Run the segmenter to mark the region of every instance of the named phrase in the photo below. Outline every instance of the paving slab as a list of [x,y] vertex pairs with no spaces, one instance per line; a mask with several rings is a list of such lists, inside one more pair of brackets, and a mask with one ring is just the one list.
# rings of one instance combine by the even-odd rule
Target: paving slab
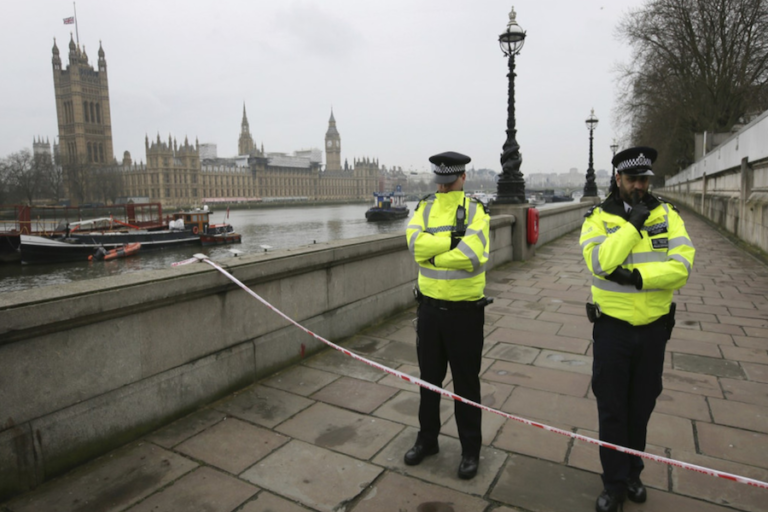
[[297,440],[293,440],[243,473],[240,477],[274,493],[299,502],[310,508],[325,512],[337,511],[343,504],[353,499],[372,483],[383,470],[379,467],[344,455]]
[[726,512],[734,510],[729,507],[718,506],[701,500],[678,495],[673,493],[659,491],[650,487],[648,490],[648,497],[646,503],[642,504],[637,504],[630,502],[625,502],[624,507],[624,512],[650,512],[663,511],[686,512]]
[[199,510],[207,512],[232,512],[248,499],[257,493],[259,489],[253,485],[208,467],[202,467],[178,479],[171,485],[154,494],[136,506],[129,509],[130,512],[173,512],[185,510]]
[[585,396],[591,382],[591,376],[558,370],[543,368],[503,361],[497,361],[486,371],[482,374],[483,378],[491,381],[530,388],[576,396]]
[[365,460],[369,459],[393,438],[403,429],[403,425],[395,423],[382,419],[356,413],[322,403],[317,403],[279,426],[277,430],[287,436],[305,441],[319,447],[326,448]]
[[726,399],[760,405],[768,405],[768,384],[755,382],[751,382],[740,380],[721,378],[720,382]]
[[529,347],[506,343],[496,343],[492,350],[485,354],[485,357],[524,364],[531,364],[536,358],[541,351],[536,348]]
[[488,337],[486,341],[496,341],[525,346],[535,347],[579,354],[585,353],[590,344],[588,340],[576,338],[571,338],[554,334],[539,333],[535,335],[525,331],[520,331],[510,328],[500,328],[495,329]]
[[657,399],[654,411],[680,417],[703,421],[711,421],[710,411],[705,396],[665,389]]
[[707,396],[712,396],[722,398],[723,394],[718,381],[716,377],[708,375],[703,375],[691,372],[687,372],[676,370],[665,370],[662,377],[664,389],[668,389]]
[[359,354],[371,354],[392,342],[390,340],[383,337],[370,336],[359,334],[354,336],[342,344],[344,347]]
[[[564,463],[571,443],[571,439],[563,435],[551,432],[513,420],[506,420],[493,443],[494,447],[507,451],[530,456],[555,462]],[[534,421],[567,431],[571,431],[572,427],[568,425],[545,421],[535,418],[525,418]]]
[[722,358],[721,346],[713,343],[702,343],[698,341],[676,339],[674,338],[669,340],[665,349],[667,353],[686,354],[691,354],[716,358]]
[[397,389],[379,384],[347,377],[342,377],[313,394],[311,398],[366,414],[374,410],[397,393]]
[[117,450],[95,460],[81,468],[43,485],[36,490],[8,503],[8,508],[14,512],[118,512],[139,501],[198,467],[197,463],[151,443],[139,442]]
[[160,446],[167,448],[171,448],[191,437],[221,421],[226,418],[226,414],[220,411],[206,408],[197,411],[189,415],[174,422],[167,426],[148,435],[145,439]]
[[300,411],[311,405],[313,401],[290,393],[260,385],[254,385],[214,405],[215,409],[256,424],[271,428]]
[[511,454],[490,494],[490,498],[499,502],[533,512],[566,512],[594,510],[595,501],[602,489],[602,483],[598,475],[558,464],[520,455]]
[[241,509],[237,512],[308,512],[308,509],[293,502],[266,491],[261,491],[254,500],[250,501]]
[[694,451],[695,443],[693,429],[693,421],[685,418],[654,412],[649,421],[647,432],[647,443],[669,448],[680,449],[688,451]]
[[[403,390],[413,391],[417,391],[418,387],[414,384],[389,374],[382,379],[376,382],[379,384]],[[418,378],[420,377],[420,368],[416,365],[406,365],[399,365],[394,368],[402,373]]]
[[577,355],[568,353],[549,350],[543,350],[535,360],[534,366],[584,374],[591,376],[593,359],[592,356]]
[[510,316],[505,316],[495,324],[498,327],[504,327],[533,333],[556,334],[562,326],[562,324],[555,322],[548,322],[529,319]]
[[686,371],[699,374],[712,375],[718,377],[743,378],[745,377],[744,373],[738,362],[726,360],[721,358],[716,358],[686,354],[674,354],[673,359],[673,367],[677,370]]
[[[360,361],[353,359],[339,351],[332,349],[328,349],[321,353],[308,359],[304,363],[306,366],[336,374],[360,379],[375,382],[381,379],[386,373]],[[377,361],[371,356],[367,356],[366,358],[382,364],[387,364],[383,361]]]
[[415,341],[410,343],[399,341],[393,341],[372,354],[377,360],[386,361],[388,366],[395,364],[411,364],[418,365],[418,359]]
[[505,412],[528,419],[534,418],[540,418],[545,422],[552,422],[575,427],[587,428],[593,430],[597,430],[598,424],[597,406],[595,401],[587,398],[575,397],[543,391],[517,387],[513,391],[508,399],[500,409]]
[[768,435],[763,433],[751,432],[731,427],[713,424],[697,423],[697,429],[699,450],[704,455],[742,463],[761,468],[768,469]]
[[380,479],[376,481],[361,499],[351,508],[351,512],[394,512],[398,511],[419,512],[484,512],[488,506],[488,502],[476,497],[455,491],[451,489],[428,483],[418,479],[390,472],[386,472]]
[[471,495],[484,496],[495,479],[507,456],[505,452],[486,446],[481,448],[479,468],[476,476],[470,480],[459,479],[457,472],[461,457],[461,446],[459,440],[443,435],[439,436],[438,441],[440,450],[438,454],[427,457],[417,466],[406,466],[403,457],[407,450],[412,447],[418,432],[416,428],[407,428],[387,445],[373,460],[374,463],[401,473],[407,475]]
[[709,402],[715,423],[763,433],[768,433],[768,407],[727,400],[722,400],[710,397]]
[[199,460],[233,474],[238,474],[255,463],[262,458],[290,440],[286,437],[261,427],[256,426],[236,418],[228,418],[209,428],[177,446],[176,450],[194,459]]
[[291,367],[263,381],[262,384],[266,386],[275,388],[295,394],[303,396],[308,396],[339,378],[338,374],[328,372],[311,368],[300,364]]
[[[416,341],[416,331],[413,323],[410,325],[404,326],[392,333],[386,336],[387,339],[397,341],[403,342],[411,347],[415,347]],[[416,315],[414,314],[413,318],[415,319]]]
[[732,336],[733,339],[736,346],[749,348],[753,348],[761,350],[768,350],[768,338],[757,337],[739,336]]
[[[708,502],[750,512],[766,512],[766,490],[699,473],[695,471],[673,467],[671,479],[674,492],[687,496],[708,501]],[[768,470],[758,468],[751,466],[684,451],[672,450],[671,458],[692,464],[730,473],[762,481],[768,483]]]
[[[420,395],[417,388],[416,392],[407,391],[403,390],[376,410],[372,415],[395,422],[416,427],[419,427],[418,414],[420,399]],[[454,409],[453,404],[453,400],[443,399],[440,404],[440,413],[441,421],[444,425],[451,417]]]
[[768,383],[768,365],[756,364],[743,362],[742,365],[749,380],[755,382]]

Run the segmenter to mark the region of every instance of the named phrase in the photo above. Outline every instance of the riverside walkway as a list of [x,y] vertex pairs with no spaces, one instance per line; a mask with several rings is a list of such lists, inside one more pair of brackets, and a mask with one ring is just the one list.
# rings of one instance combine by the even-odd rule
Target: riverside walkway
[[[344,511],[349,512],[431,512],[592,511],[601,487],[597,446],[483,412],[484,441],[479,474],[468,482],[456,477],[460,454],[451,400],[443,400],[444,429],[440,437],[440,453],[414,467],[404,466],[403,455],[417,434],[418,387],[329,349],[45,484],[34,491],[0,505],[1,512],[157,512],[161,511],[264,512]],[[692,213],[681,212],[697,250],[692,277],[677,295],[677,324],[666,351],[663,391],[649,425],[648,452],[768,482],[768,267],[741,250]],[[597,409],[591,390],[591,327],[584,313],[591,280],[578,247],[578,231],[538,249],[533,260],[508,264],[489,273],[486,294],[497,299],[486,311],[486,335],[482,371],[482,403],[512,414],[591,437],[597,437]],[[649,488],[647,504],[625,503],[625,511],[713,512],[730,510],[767,511],[768,490],[757,488],[648,461],[642,478]],[[342,343],[346,348],[403,372],[417,375],[413,308]]]

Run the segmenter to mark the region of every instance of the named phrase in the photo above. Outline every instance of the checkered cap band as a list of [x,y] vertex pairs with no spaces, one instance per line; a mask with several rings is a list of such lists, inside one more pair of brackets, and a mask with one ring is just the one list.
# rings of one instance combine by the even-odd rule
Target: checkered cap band
[[432,164],[432,172],[442,175],[447,175],[463,173],[465,172],[465,165],[459,165],[447,166],[443,164],[440,165]]
[[644,154],[640,153],[637,157],[625,160],[619,163],[616,168],[616,172],[622,172],[627,169],[644,168],[651,168],[652,161],[647,157]]

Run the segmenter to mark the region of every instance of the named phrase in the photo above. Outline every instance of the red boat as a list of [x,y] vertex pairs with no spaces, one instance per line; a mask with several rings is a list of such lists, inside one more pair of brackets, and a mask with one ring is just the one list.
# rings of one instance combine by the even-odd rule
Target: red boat
[[102,246],[95,254],[88,257],[89,261],[105,261],[129,256],[138,252],[141,246],[141,243],[131,243],[107,251]]

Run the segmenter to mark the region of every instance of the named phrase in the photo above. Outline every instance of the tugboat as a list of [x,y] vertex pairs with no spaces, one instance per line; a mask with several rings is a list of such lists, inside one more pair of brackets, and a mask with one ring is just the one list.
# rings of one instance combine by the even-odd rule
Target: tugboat
[[365,214],[367,221],[380,221],[402,219],[408,216],[409,210],[405,203],[405,196],[399,184],[394,192],[384,193],[374,192],[374,206],[367,210]]
[[[174,214],[174,221],[178,223],[183,223],[184,229],[190,229],[194,235],[199,236],[200,241],[203,246],[219,245],[237,243],[241,243],[241,235],[235,232],[233,226],[226,221],[220,224],[213,224],[209,223],[209,217],[212,213],[206,205],[201,209],[196,209],[192,211],[181,212]],[[229,215],[229,208],[227,208],[226,218],[228,219]]]

